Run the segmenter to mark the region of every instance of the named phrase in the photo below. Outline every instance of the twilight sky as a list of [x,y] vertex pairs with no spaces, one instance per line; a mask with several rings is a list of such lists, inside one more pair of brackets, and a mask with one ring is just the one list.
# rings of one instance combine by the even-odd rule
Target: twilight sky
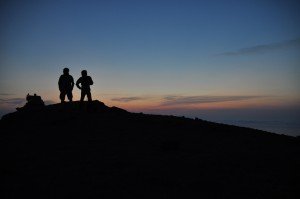
[[[208,1],[192,0],[134,0],[62,1],[7,0],[0,3],[0,21],[1,25],[0,38],[0,113],[4,113],[25,102],[21,99],[28,93],[38,93],[47,103],[59,102],[57,80],[64,67],[69,67],[71,75],[77,80],[82,69],[86,69],[96,83],[92,87],[93,98],[102,101],[110,106],[118,106],[133,111],[157,113],[183,114],[187,116],[198,116],[210,119],[221,115],[225,118],[229,117],[223,110],[239,111],[233,117],[249,119],[273,116],[274,111],[287,114],[282,118],[293,117],[300,113],[300,25],[300,5],[299,1],[265,0],[212,0]],[[75,99],[79,99],[79,90],[74,88]],[[208,117],[214,111],[214,116]]]

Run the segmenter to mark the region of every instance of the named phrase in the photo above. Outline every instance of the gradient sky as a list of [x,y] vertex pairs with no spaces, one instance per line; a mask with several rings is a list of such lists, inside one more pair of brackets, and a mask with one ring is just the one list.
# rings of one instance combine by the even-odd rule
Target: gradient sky
[[[0,3],[0,21],[1,25],[0,40],[0,112],[3,113],[24,102],[22,98],[28,93],[36,93],[49,103],[59,102],[57,80],[64,67],[68,67],[75,80],[79,77],[81,69],[86,69],[96,84],[92,87],[93,97],[111,106],[118,106],[130,110],[157,113],[175,113],[194,116],[195,110],[236,110],[247,119],[248,110],[255,110],[262,113],[267,109],[273,111],[284,110],[288,114],[290,110],[300,110],[300,65],[300,5],[299,1],[257,0],[212,0],[208,1],[176,0],[157,0],[61,1],[6,0]],[[74,93],[76,100],[79,96],[79,90],[75,88]],[[254,112],[251,117],[256,117]]]

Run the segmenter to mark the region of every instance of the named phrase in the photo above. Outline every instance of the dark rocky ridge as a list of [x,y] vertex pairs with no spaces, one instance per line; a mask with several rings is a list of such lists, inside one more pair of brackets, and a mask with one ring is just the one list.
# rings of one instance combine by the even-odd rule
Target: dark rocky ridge
[[23,198],[28,196],[42,198],[147,198],[289,198],[299,198],[300,141],[296,138],[252,129],[220,124],[204,121],[171,116],[151,115],[133,113],[114,107],[110,108],[98,101],[94,101],[89,107],[86,103],[81,107],[79,102],[50,105],[37,110],[29,110],[12,113],[5,116],[0,120],[1,136],[3,176],[4,198]]

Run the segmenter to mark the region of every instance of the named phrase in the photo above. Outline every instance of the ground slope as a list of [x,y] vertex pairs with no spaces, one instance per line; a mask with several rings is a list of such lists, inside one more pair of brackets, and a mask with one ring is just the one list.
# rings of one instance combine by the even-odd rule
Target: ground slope
[[4,116],[0,122],[1,134],[3,186],[5,190],[2,194],[7,198],[23,198],[27,196],[44,198],[160,198],[299,198],[299,190],[300,142],[297,138],[265,132],[247,128],[218,124],[201,120],[194,120],[181,117],[139,114],[133,113],[114,107],[110,108],[98,101],[94,101],[91,105],[85,104],[81,106],[78,102],[63,105],[59,104],[47,106],[41,109],[17,112]]

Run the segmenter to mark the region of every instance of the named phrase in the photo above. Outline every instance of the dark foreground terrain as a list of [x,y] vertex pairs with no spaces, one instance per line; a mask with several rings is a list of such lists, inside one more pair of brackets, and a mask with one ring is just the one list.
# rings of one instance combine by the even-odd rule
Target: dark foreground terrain
[[59,104],[47,106],[41,110],[23,111],[17,112],[4,116],[0,122],[1,136],[1,164],[2,198],[144,198],[227,198],[250,199],[280,198],[284,199],[299,198],[300,160],[300,139],[256,130],[179,117],[139,114],[130,113],[114,107],[110,108],[95,100],[91,106],[79,106],[78,102],[63,105]]

